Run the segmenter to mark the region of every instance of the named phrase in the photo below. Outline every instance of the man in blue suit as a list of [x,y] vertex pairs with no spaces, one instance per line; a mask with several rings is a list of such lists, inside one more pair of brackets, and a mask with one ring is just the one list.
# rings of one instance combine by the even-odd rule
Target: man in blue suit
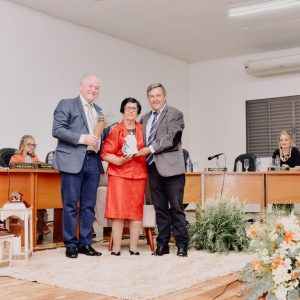
[[[100,173],[104,173],[99,154],[100,136],[105,127],[105,121],[97,121],[97,114],[101,113],[101,108],[93,103],[99,94],[100,82],[97,76],[90,74],[86,74],[83,78],[80,84],[80,95],[73,99],[64,99],[59,102],[54,112],[54,117],[52,134],[58,141],[53,160],[53,167],[60,170],[61,178],[61,189],[63,205],[63,236],[66,249],[66,256],[70,258],[77,258],[79,252],[91,256],[99,256],[102,254],[96,251],[92,246],[92,229],[94,218],[94,208],[96,200],[97,187],[99,183]],[[79,212],[79,239],[77,239],[76,230],[78,215],[77,211],[78,207],[78,201],[80,205]],[[98,134],[93,133],[97,123]]]

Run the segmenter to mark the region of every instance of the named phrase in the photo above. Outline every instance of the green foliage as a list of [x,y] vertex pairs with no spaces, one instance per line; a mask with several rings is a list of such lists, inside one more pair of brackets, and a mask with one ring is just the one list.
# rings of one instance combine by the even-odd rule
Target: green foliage
[[220,199],[209,199],[207,200],[203,209],[197,207],[196,214],[196,223],[189,225],[189,235],[190,239],[189,243],[189,247],[193,247],[199,250],[203,249],[212,252],[227,252],[232,250],[239,251],[247,249],[249,244],[249,239],[246,234],[246,221],[244,209],[244,205],[240,203],[237,199],[233,198],[229,199],[224,197]]

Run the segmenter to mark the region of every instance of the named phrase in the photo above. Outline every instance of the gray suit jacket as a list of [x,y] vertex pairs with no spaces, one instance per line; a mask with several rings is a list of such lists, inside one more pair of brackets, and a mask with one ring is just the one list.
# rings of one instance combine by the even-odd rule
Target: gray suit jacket
[[[152,145],[155,151],[154,156],[154,160],[158,171],[161,176],[167,177],[182,174],[185,172],[185,169],[183,153],[181,147],[181,140],[182,132],[184,128],[184,124],[183,115],[179,110],[173,107],[166,105],[160,115],[158,120],[156,124],[156,130],[154,138]],[[149,118],[152,112],[151,111],[142,116],[140,121],[143,125],[143,129],[144,141],[145,145],[147,144],[146,137],[146,125]]]
[[[57,147],[54,154],[53,163],[53,167],[61,171],[71,173],[78,173],[82,168],[86,153],[87,146],[82,144],[78,144],[81,134],[89,134],[88,125],[83,107],[79,96],[73,99],[64,99],[59,102],[54,112],[54,118],[52,132],[53,137],[58,139]],[[99,154],[99,163],[100,173],[104,173],[100,158]],[[94,106],[97,112],[101,111],[100,107],[94,104]]]

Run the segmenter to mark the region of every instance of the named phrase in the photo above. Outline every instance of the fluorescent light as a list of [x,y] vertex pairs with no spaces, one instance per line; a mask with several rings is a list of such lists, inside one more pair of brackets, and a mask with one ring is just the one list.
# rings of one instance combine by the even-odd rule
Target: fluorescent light
[[264,1],[260,3],[255,4],[251,4],[237,7],[233,7],[229,9],[229,16],[232,17],[245,15],[264,12],[267,11],[285,8],[291,7],[295,6],[300,5],[300,0],[267,0],[269,1]]

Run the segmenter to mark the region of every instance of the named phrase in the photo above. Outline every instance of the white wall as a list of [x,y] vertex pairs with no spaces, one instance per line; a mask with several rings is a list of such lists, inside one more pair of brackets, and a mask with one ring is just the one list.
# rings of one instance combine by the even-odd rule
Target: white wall
[[[190,66],[190,73],[191,87],[190,92],[192,105],[190,110],[191,122],[191,155],[199,160],[201,169],[208,167],[215,167],[216,160],[208,161],[206,157],[223,151],[226,155],[228,170],[232,170],[235,157],[246,152],[246,128],[245,105],[246,100],[295,95],[300,95],[300,74],[294,74],[282,75],[260,78],[253,77],[247,74],[244,69],[244,62],[250,59],[255,59],[273,57],[300,53],[300,48],[283,51],[268,53],[210,61],[194,64]],[[224,158],[220,157],[219,162],[220,166],[224,166]]]
[[[1,108],[0,127],[0,148],[7,147],[17,147],[21,136],[28,133],[34,135],[38,144],[37,152],[41,160],[44,160],[47,152],[55,148],[56,140],[51,136],[53,110],[60,99],[78,96],[79,82],[83,74],[90,72],[98,74],[101,79],[101,95],[97,102],[107,113],[119,116],[120,103],[125,97],[132,96],[141,101],[144,113],[149,110],[145,94],[146,87],[153,82],[161,82],[165,84],[168,94],[168,102],[182,110],[187,117],[189,110],[189,65],[180,61],[85,28],[68,23],[7,2],[0,0],[0,34],[1,38],[0,55]],[[185,133],[184,142],[189,148],[189,123],[187,118],[187,129]]]

